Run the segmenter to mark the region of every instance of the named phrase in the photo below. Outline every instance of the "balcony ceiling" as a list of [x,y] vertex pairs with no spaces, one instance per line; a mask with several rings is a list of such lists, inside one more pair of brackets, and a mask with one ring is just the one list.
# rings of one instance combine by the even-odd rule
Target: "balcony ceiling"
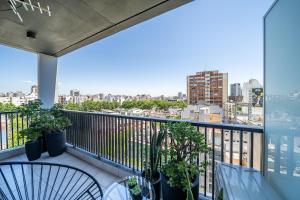
[[[46,13],[42,14],[36,9],[33,13],[30,9],[27,12],[21,5],[17,6],[17,10],[23,18],[23,22],[9,9],[8,0],[0,0],[0,43],[13,47],[27,50],[33,52],[42,53],[54,56],[61,56],[72,51],[99,40],[129,27],[189,2],[193,0],[39,0],[42,7],[49,5],[51,12],[51,18]],[[26,31],[32,31],[36,33],[36,39],[33,40],[26,37]],[[30,0],[34,5],[38,2],[35,0]]]

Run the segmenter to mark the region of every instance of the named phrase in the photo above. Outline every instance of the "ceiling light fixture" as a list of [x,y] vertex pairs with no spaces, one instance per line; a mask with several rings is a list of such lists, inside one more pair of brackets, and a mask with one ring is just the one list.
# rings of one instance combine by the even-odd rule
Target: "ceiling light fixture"
[[26,37],[33,40],[36,39],[36,33],[32,31],[27,31],[26,33]]
[[34,13],[35,9],[39,10],[42,15],[44,11],[46,13],[50,16],[51,16],[51,12],[49,7],[47,4],[46,8],[41,7],[40,3],[38,1],[37,4],[38,5],[32,4],[31,0],[25,1],[27,0],[9,0],[8,3],[9,3],[11,8],[13,11],[18,17],[21,22],[23,22],[23,20],[21,16],[16,7],[18,5],[16,4],[21,4],[26,11],[30,11],[29,10],[28,8],[29,6]]

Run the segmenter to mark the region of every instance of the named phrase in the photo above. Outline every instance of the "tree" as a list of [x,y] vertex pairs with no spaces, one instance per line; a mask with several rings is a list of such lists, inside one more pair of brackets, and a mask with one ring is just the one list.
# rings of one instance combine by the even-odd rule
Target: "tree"
[[7,111],[5,112],[9,111],[13,111],[18,109],[19,108],[11,103],[5,103],[7,104],[0,103],[0,111],[4,112]]

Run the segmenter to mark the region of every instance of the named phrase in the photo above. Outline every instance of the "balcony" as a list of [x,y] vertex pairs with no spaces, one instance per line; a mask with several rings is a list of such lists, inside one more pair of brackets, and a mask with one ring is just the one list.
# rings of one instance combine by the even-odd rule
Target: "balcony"
[[[219,162],[223,162],[243,166],[252,167],[262,172],[271,186],[278,192],[282,199],[299,199],[300,193],[300,146],[299,101],[300,97],[299,80],[299,37],[300,1],[284,0],[276,0],[266,14],[264,18],[263,44],[264,68],[264,128],[238,125],[199,123],[191,123],[206,137],[206,142],[213,150],[209,155],[199,155],[199,160],[211,161],[201,178],[200,188],[201,197],[214,198],[215,165]],[[54,0],[40,3],[20,0],[1,1],[0,26],[0,43],[37,54],[37,74],[38,96],[47,108],[52,107],[57,99],[57,68],[60,57],[147,20],[188,3],[193,0],[157,0],[141,1],[131,0],[107,1],[70,1]],[[106,174],[98,180],[104,190],[109,183],[130,174],[139,174],[144,167],[143,160],[148,156],[149,139],[161,129],[162,125],[170,121],[179,121],[127,116],[65,111],[65,115],[72,120],[73,126],[66,130],[68,146],[67,151],[60,159],[53,159],[44,155],[39,161],[58,162],[69,165],[77,165],[84,168],[95,176],[101,173]],[[21,117],[18,112],[0,112],[0,160],[24,160],[24,139],[18,137],[18,132],[29,126],[30,118]],[[192,25],[183,31],[189,31],[200,24],[199,20],[192,18]],[[236,13],[231,12],[232,20],[244,21]],[[247,65],[236,65],[243,70],[248,65],[252,70],[253,64],[247,62]],[[242,30],[247,24],[242,23],[236,30]],[[167,157],[163,155],[160,164],[166,163]],[[166,137],[164,148],[171,146]],[[10,77],[21,72],[15,71],[6,76]],[[235,58],[243,60],[243,56],[233,54]],[[234,38],[235,43],[244,43],[238,38]],[[235,45],[228,44],[225,49],[231,48]],[[156,125],[154,130],[150,129],[150,124]],[[236,48],[243,53],[246,48]],[[153,56],[146,56],[152,59],[160,59]],[[23,64],[23,59],[19,59],[18,64]],[[228,33],[221,40],[227,40]],[[252,43],[251,37],[244,37]],[[216,41],[213,37],[206,41]],[[210,51],[215,55],[219,51]],[[252,13],[247,11],[241,15]],[[226,29],[232,28],[231,23]],[[228,56],[219,54],[223,58]],[[176,32],[181,29],[176,27]],[[172,60],[176,55],[171,55]],[[217,13],[213,10],[209,13]],[[20,58],[16,56],[12,59]]]
[[[84,170],[96,178],[104,191],[111,183],[119,180],[131,174],[139,174],[144,168],[144,162],[149,156],[149,152],[150,138],[160,130],[163,124],[170,122],[181,122],[174,120],[162,119],[116,115],[91,112],[64,111],[64,114],[71,120],[73,125],[66,130],[66,136],[68,145],[67,152],[58,157],[51,158],[45,153],[38,161],[45,162],[58,163],[77,167]],[[200,133],[205,135],[206,143],[212,148],[212,152],[208,155],[199,155],[199,161],[206,160],[210,162],[203,175],[200,179],[200,187],[201,197],[210,198],[214,198],[214,187],[215,173],[213,169],[218,162],[222,162],[254,168],[258,170],[262,170],[262,139],[263,129],[259,127],[238,125],[218,124],[191,122],[197,129]],[[28,126],[30,119],[23,117],[17,112],[4,112],[0,113],[1,124],[0,128],[1,140],[0,146],[2,151],[0,154],[1,161],[23,161],[27,159],[24,153],[23,145],[25,141],[18,137],[17,133]],[[160,164],[162,165],[167,161],[167,157],[163,154]],[[167,137],[164,143],[164,148],[167,148],[169,144]],[[152,123],[155,128],[151,128]]]

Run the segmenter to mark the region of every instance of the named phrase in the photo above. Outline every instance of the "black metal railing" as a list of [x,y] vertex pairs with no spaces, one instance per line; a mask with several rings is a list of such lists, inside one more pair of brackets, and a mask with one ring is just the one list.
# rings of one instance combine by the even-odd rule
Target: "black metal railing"
[[20,136],[19,132],[25,128],[29,127],[29,121],[30,121],[28,117],[24,116],[18,111],[12,111],[8,112],[0,112],[0,151],[16,147],[23,145],[26,141],[26,138]]
[[[102,159],[108,160],[116,164],[127,168],[133,171],[140,171],[144,169],[144,161],[149,159],[149,145],[152,136],[160,131],[163,125],[168,122],[183,122],[179,120],[160,119],[156,118],[125,116],[121,115],[108,114],[89,112],[65,111],[66,116],[69,117],[73,125],[67,129],[67,142],[77,148],[82,149]],[[200,192],[205,196],[214,197],[214,169],[216,162],[223,162],[255,168],[261,171],[262,161],[262,149],[263,137],[262,139],[263,128],[252,126],[225,124],[219,124],[196,122],[190,122],[200,132],[205,135],[205,142],[212,148],[212,152],[208,155],[199,155],[199,159],[209,161],[210,165],[206,169],[201,179],[201,183]],[[162,155],[161,164],[167,161],[166,155]],[[164,146],[168,147],[168,139],[165,139]]]

